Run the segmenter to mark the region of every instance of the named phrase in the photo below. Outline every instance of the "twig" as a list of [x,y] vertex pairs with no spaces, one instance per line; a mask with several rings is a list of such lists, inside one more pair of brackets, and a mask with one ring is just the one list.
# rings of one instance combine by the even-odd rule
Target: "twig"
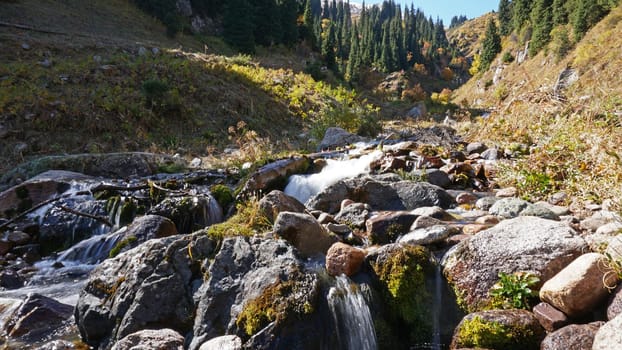
[[60,206],[60,209],[66,212],[68,212],[76,215],[79,216],[87,217],[100,222],[110,227],[111,227],[115,226],[106,218],[101,216],[98,216],[83,212],[75,210],[66,206]]

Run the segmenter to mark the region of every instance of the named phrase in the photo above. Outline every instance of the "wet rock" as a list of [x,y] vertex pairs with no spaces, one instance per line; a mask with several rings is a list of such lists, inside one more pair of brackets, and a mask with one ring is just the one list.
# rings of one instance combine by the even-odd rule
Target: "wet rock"
[[562,349],[567,350],[576,350],[591,349],[597,332],[604,322],[593,322],[588,324],[575,324],[567,326],[547,335],[541,344],[540,350],[558,350]]
[[367,203],[375,210],[411,210],[426,206],[439,206],[443,208],[449,208],[455,205],[455,199],[440,187],[425,182],[397,181],[391,177],[384,177],[364,176],[340,181],[330,186],[307,202],[308,207],[330,213],[336,213],[339,209],[339,204],[342,200],[347,198],[357,202]]
[[422,228],[414,230],[401,237],[398,241],[398,243],[417,245],[427,245],[439,243],[443,242],[446,239],[453,234],[455,234],[459,231],[454,227],[446,225],[437,225],[426,228]]
[[284,189],[288,177],[295,174],[302,174],[306,172],[310,165],[310,160],[305,157],[290,157],[292,158],[282,159],[261,167],[251,175],[245,184],[241,192],[241,194],[247,195],[259,192],[267,193],[274,189]]
[[12,269],[5,269],[0,272],[0,287],[10,290],[21,288],[24,285],[24,281],[22,277]]
[[540,298],[563,312],[570,317],[579,317],[584,315],[591,311],[606,299],[608,294],[608,290],[605,286],[615,286],[617,279],[617,275],[604,262],[605,256],[597,253],[588,253],[579,257],[550,279],[546,281],[540,290]]
[[326,268],[329,274],[333,276],[337,276],[344,273],[347,276],[351,276],[358,273],[367,253],[363,250],[343,243],[338,242],[331,246],[327,253],[326,260]]
[[380,212],[376,215],[368,219],[365,224],[367,232],[372,242],[376,244],[386,244],[394,241],[401,235],[409,231],[409,229],[417,217],[411,213],[406,211],[397,211],[393,212]]
[[40,339],[45,335],[49,335],[71,317],[73,309],[70,305],[60,303],[53,299],[37,294],[31,293],[26,298],[12,314],[7,322],[2,328],[10,337],[21,337],[33,339]]
[[618,315],[622,313],[622,284],[619,284],[613,292],[609,299],[606,314],[607,312],[607,320],[611,320],[618,316]]
[[472,313],[464,317],[456,329],[449,349],[456,349],[466,347],[472,347],[511,350],[534,350],[539,349],[540,342],[545,336],[545,332],[534,315],[530,312],[525,310],[491,310]]
[[242,340],[238,336],[232,335],[226,335],[224,336],[216,337],[211,339],[204,343],[200,346],[199,350],[243,350],[242,344]]
[[488,196],[490,197],[483,197],[477,200],[475,205],[477,209],[484,210],[489,210],[496,202],[500,200],[499,198]]
[[177,332],[171,329],[146,329],[128,335],[116,343],[110,350],[124,350],[147,349],[170,350],[184,350],[184,337]]
[[179,233],[184,234],[190,233],[220,222],[223,220],[223,210],[214,197],[208,194],[201,194],[203,195],[176,197],[166,198],[148,211],[148,214],[156,215],[168,218],[173,221]]
[[27,243],[30,241],[31,237],[30,235],[24,232],[18,231],[10,231],[12,232],[8,232],[3,235],[2,239],[7,241],[13,244],[14,245],[22,245]]
[[543,282],[551,278],[587,249],[587,244],[573,229],[560,222],[533,217],[520,217],[513,219],[509,219],[458,244],[448,251],[443,259],[444,274],[457,291],[463,295],[464,303],[474,310],[486,304],[489,289],[497,282],[499,272],[510,273],[521,271],[535,273]]
[[209,278],[200,288],[196,294],[199,301],[194,325],[193,336],[189,345],[190,350],[199,349],[207,340],[226,334],[236,334],[245,340],[261,332],[269,341],[261,345],[272,349],[278,341],[279,347],[308,349],[319,348],[321,338],[318,333],[318,325],[314,320],[312,315],[304,311],[306,307],[316,308],[319,285],[317,276],[302,271],[302,265],[293,247],[283,240],[239,237],[225,239],[219,252],[208,270]]
[[318,151],[329,149],[334,149],[339,147],[343,147],[357,142],[361,142],[366,140],[365,138],[348,132],[342,128],[334,127],[329,127],[326,131],[324,137],[320,143],[318,147]]
[[328,233],[317,221],[313,216],[302,213],[282,212],[277,215],[274,225],[274,231],[278,236],[283,238],[290,242],[303,256],[308,257],[320,254],[325,254],[332,244],[337,240]]
[[533,312],[536,317],[540,323],[547,332],[552,332],[562,327],[567,325],[569,321],[568,317],[562,312],[558,310],[549,304],[544,302],[541,302],[533,308]]
[[86,285],[80,294],[74,313],[75,319],[82,338],[87,344],[104,349],[110,348],[114,343],[128,335],[143,329],[158,328],[170,328],[184,335],[192,329],[195,306],[193,295],[195,283],[203,281],[201,269],[202,261],[212,255],[214,244],[203,232],[192,235],[176,236],[149,240],[143,244],[112,259],[106,260],[93,270]]
[[364,203],[352,203],[342,208],[341,210],[334,218],[337,222],[348,225],[353,228],[365,229],[366,221],[371,215],[372,208],[368,204]]
[[594,339],[591,350],[603,350],[622,349],[622,334],[619,329],[622,329],[622,315],[617,315],[614,319],[607,322],[599,328]]
[[76,345],[76,343],[65,340],[55,340],[46,343],[36,348],[36,350],[80,350],[80,345]]
[[290,212],[303,213],[307,208],[295,198],[284,193],[284,192],[277,190],[273,190],[265,196],[259,201],[259,207],[263,214],[273,223],[277,216],[281,212]]

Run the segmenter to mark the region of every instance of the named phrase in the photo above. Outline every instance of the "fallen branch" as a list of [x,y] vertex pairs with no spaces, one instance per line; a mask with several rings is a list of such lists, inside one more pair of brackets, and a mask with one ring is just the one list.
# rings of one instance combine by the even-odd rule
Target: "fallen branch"
[[65,206],[61,206],[60,209],[64,211],[75,215],[80,216],[86,217],[97,221],[102,223],[110,227],[111,227],[115,226],[105,217],[94,215],[76,210]]

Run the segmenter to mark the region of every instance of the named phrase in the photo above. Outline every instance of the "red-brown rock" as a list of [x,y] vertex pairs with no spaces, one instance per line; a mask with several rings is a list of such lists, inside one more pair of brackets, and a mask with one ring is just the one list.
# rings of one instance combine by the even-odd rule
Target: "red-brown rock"
[[326,261],[326,268],[329,274],[333,276],[337,276],[341,274],[344,274],[348,276],[352,276],[358,272],[365,258],[366,254],[364,250],[339,242],[332,245],[327,252]]

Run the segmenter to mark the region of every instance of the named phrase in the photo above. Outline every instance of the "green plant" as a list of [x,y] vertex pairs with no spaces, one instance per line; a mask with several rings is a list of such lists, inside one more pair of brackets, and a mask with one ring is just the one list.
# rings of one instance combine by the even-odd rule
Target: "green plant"
[[135,236],[128,236],[128,237],[122,240],[113,247],[109,253],[109,258],[113,258],[117,256],[126,247],[131,245],[137,241],[137,237]]
[[514,61],[514,57],[511,53],[510,51],[505,51],[502,57],[502,62],[506,64],[512,63]]
[[232,190],[228,186],[221,184],[218,184],[211,186],[210,191],[212,195],[223,209],[225,209],[235,200],[234,195]]
[[151,108],[165,103],[165,98],[170,88],[167,83],[156,79],[150,79],[144,81],[141,86],[141,91],[145,99],[147,107]]
[[510,308],[523,309],[529,309],[538,296],[538,291],[531,289],[539,283],[539,278],[533,274],[522,272],[516,272],[512,274],[507,274],[501,271],[498,275],[500,280],[488,290],[491,297],[491,302],[493,307],[506,309]]
[[479,316],[469,319],[465,319],[460,325],[454,345],[458,348],[466,347],[499,349],[510,350],[518,350],[538,348],[537,343],[538,338],[533,331],[520,325],[514,326],[505,325],[499,322],[486,320]]
[[265,232],[271,229],[272,225],[270,221],[262,212],[259,206],[259,200],[254,197],[245,202],[239,203],[236,205],[237,213],[224,222],[210,226],[207,231],[207,235],[213,239],[218,240],[231,236],[251,236],[255,234]]

